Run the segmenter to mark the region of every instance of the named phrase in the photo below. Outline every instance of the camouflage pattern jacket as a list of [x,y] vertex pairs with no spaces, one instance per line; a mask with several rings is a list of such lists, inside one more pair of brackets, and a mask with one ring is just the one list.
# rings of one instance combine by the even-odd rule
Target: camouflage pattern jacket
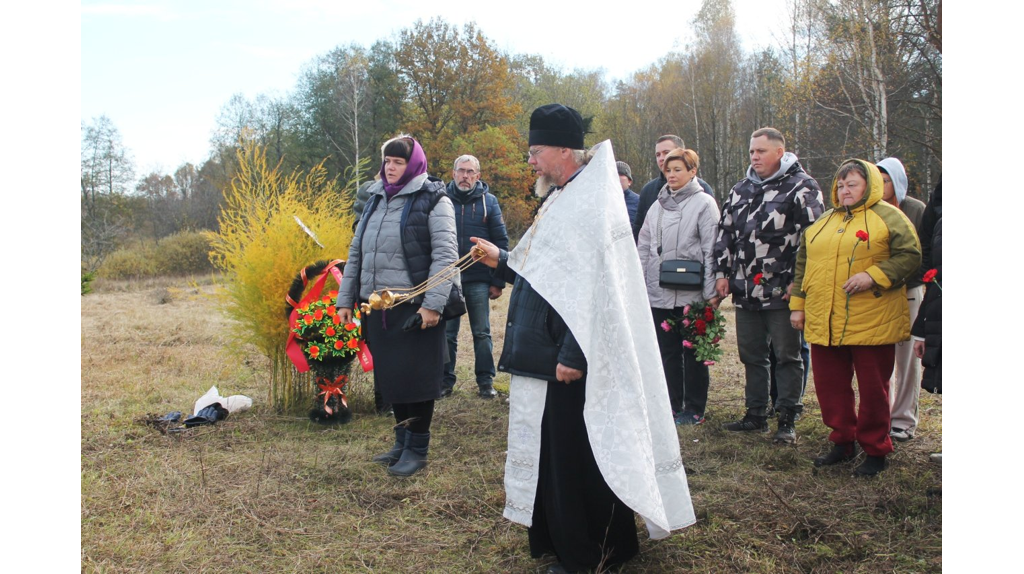
[[716,279],[727,278],[735,306],[748,310],[788,309],[788,303],[783,298],[794,278],[795,264],[801,233],[823,213],[823,197],[817,182],[803,170],[794,154],[787,152],[783,157],[780,171],[763,181],[748,167],[748,177],[735,185],[722,209],[719,233],[714,252]]

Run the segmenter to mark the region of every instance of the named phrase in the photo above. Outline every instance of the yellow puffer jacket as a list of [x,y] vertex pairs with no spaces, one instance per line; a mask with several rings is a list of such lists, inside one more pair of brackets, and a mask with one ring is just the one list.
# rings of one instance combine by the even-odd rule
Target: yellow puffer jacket
[[[882,200],[883,188],[880,172],[874,164],[860,160],[853,160],[864,166],[868,174],[868,190],[860,201],[848,208],[840,206],[835,177],[833,182],[831,195],[834,208],[823,214],[801,237],[790,304],[791,311],[805,311],[804,336],[809,343],[832,346],[892,344],[910,338],[909,313],[904,284],[919,268],[921,261],[920,243],[912,223],[899,209]],[[842,287],[849,277],[865,270],[876,283],[871,290],[858,292],[848,297]],[[867,241],[859,240],[856,234],[862,230],[868,233]]]

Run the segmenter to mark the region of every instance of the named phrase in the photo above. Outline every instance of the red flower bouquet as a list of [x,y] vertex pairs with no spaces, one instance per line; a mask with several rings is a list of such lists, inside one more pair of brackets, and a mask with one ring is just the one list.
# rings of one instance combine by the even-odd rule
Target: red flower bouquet
[[700,301],[694,304],[684,307],[683,314],[678,317],[673,317],[662,322],[661,328],[667,332],[675,330],[683,336],[683,344],[685,348],[695,349],[696,359],[707,365],[714,365],[722,356],[720,342],[725,333],[725,319],[721,312],[716,309],[707,301]]
[[315,361],[328,361],[334,359],[351,359],[357,352],[361,338],[360,310],[354,310],[354,322],[340,326],[335,309],[338,291],[332,291],[326,296],[315,300],[297,310],[300,319],[292,330],[305,344],[303,348],[307,357]]

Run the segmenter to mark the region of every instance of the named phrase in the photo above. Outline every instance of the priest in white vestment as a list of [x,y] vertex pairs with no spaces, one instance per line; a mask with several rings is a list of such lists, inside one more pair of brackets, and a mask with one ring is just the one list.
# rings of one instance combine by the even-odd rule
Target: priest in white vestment
[[548,572],[569,572],[610,567],[627,561],[639,552],[634,512],[641,515],[652,538],[660,538],[695,521],[640,264],[627,215],[621,208],[621,191],[610,141],[596,145],[591,158],[584,150],[584,122],[577,111],[557,103],[538,107],[530,117],[529,162],[538,176],[537,191],[545,199],[532,224],[511,254],[482,239],[472,238],[486,255],[482,261],[513,286],[499,370],[511,373],[505,517],[529,527],[531,555],[555,554],[559,561]]

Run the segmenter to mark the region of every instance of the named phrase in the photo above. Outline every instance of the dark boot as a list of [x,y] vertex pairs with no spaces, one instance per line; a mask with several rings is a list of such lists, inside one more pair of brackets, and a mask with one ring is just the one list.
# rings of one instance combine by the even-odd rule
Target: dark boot
[[795,444],[797,438],[795,430],[795,414],[792,410],[783,408],[779,411],[777,432],[773,436],[773,442],[779,444]]
[[414,474],[426,466],[430,433],[418,433],[408,432],[406,446],[401,455],[400,459],[393,465],[388,467],[388,472],[393,475],[406,477]]
[[874,476],[887,468],[887,460],[885,456],[874,456],[868,455],[865,461],[854,470],[854,476],[867,477]]
[[395,443],[390,451],[377,455],[372,458],[373,462],[386,465],[390,467],[398,462],[405,448],[408,435],[409,434],[405,426],[395,426]]
[[829,452],[825,455],[818,457],[814,460],[814,466],[819,467],[833,465],[852,460],[857,456],[857,447],[856,443],[850,442],[851,443],[834,444]]
[[742,420],[724,424],[722,429],[730,431],[747,431],[768,432],[767,417],[754,415],[747,413]]

